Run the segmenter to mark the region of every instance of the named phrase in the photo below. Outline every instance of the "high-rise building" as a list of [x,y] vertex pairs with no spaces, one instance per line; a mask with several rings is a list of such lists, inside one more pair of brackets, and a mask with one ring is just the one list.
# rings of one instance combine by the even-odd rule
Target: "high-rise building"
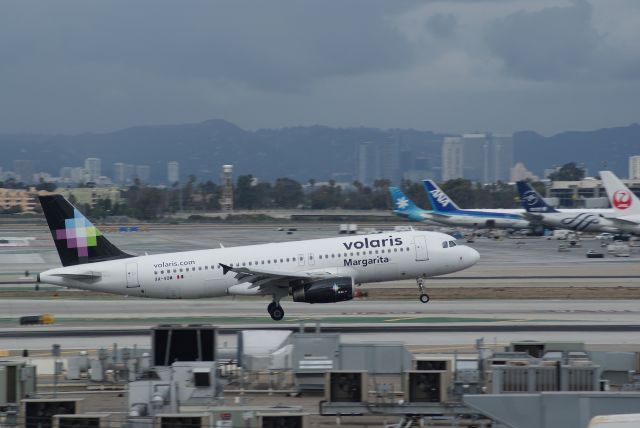
[[71,182],[74,183],[81,183],[87,181],[87,177],[86,170],[82,167],[73,167],[71,170]]
[[72,177],[72,174],[73,168],[69,166],[65,166],[60,169],[59,174],[60,177],[62,181],[70,181]]
[[356,163],[357,161],[356,169],[357,181],[363,184],[369,184],[373,183],[374,179],[380,175],[379,164],[379,154],[375,143],[371,142],[364,142],[357,145]]
[[442,181],[458,178],[463,178],[473,181],[486,183],[509,180],[511,167],[513,162],[513,141],[511,135],[483,133],[464,134],[460,137],[446,137],[442,146]]
[[148,183],[150,179],[150,166],[148,165],[137,165],[135,168],[135,175],[141,183]]
[[490,139],[491,149],[491,155],[489,167],[489,181],[493,182],[502,181],[508,181],[510,178],[510,174],[513,163],[513,136],[510,134],[493,134]]
[[171,161],[167,163],[167,180],[170,185],[172,185],[179,182],[179,163],[176,161]]
[[463,165],[464,157],[462,137],[445,137],[442,147],[442,181],[447,181],[449,180],[463,177]]
[[84,168],[86,173],[86,180],[88,181],[95,182],[101,175],[101,158],[85,158]]
[[629,179],[633,180],[636,179],[640,179],[640,155],[635,155],[637,156],[633,156],[629,157]]
[[220,208],[224,211],[232,211],[234,206],[233,203],[233,165],[223,165],[220,177],[220,184],[222,188],[222,192],[219,201]]
[[113,179],[114,183],[119,184],[124,184],[126,182],[127,178],[125,175],[125,164],[120,162],[113,164]]
[[481,133],[471,133],[462,135],[463,149],[463,177],[474,182],[489,182],[489,167],[490,153],[489,142],[487,134]]
[[402,177],[401,158],[400,143],[393,138],[383,142],[361,142],[356,148],[356,179],[361,183],[367,185],[372,185],[376,179],[387,179],[398,185]]
[[34,175],[33,160],[14,160],[13,165],[14,171],[17,177],[17,181],[29,184],[33,183],[33,173]]

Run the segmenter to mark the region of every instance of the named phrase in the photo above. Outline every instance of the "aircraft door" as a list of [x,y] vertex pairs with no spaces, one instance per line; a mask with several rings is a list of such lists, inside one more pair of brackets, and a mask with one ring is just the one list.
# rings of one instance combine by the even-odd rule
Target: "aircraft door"
[[423,236],[415,236],[414,238],[416,257],[416,261],[424,261],[428,260],[428,256],[426,238]]
[[126,263],[126,288],[132,288],[139,287],[140,285],[138,277],[138,268],[137,263]]
[[314,253],[308,253],[308,263],[309,265],[313,265],[315,264]]

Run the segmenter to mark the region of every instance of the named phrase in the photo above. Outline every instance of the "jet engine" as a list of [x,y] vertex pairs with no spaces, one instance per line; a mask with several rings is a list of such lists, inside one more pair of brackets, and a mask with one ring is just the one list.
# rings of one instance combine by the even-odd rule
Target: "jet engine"
[[294,302],[319,303],[332,303],[351,300],[354,296],[354,291],[353,282],[351,277],[339,277],[335,278],[324,279],[310,283],[304,284],[297,287],[293,288],[292,295]]

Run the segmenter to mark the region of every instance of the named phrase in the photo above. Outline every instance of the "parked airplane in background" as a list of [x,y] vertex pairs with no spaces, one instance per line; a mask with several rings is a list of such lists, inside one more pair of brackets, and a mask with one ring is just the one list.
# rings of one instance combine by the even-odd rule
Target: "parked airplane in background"
[[273,320],[280,320],[285,316],[279,300],[290,294],[295,302],[318,303],[331,303],[353,299],[355,286],[363,283],[415,278],[421,292],[420,300],[425,303],[430,299],[424,292],[424,278],[460,271],[473,265],[480,259],[477,251],[464,245],[458,245],[453,237],[442,233],[417,231],[288,242],[140,256],[134,256],[123,252],[111,243],[82,214],[60,195],[40,196],[39,198],[63,267],[49,270],[38,274],[38,282],[74,288],[142,297],[163,298],[201,298],[231,295],[268,295],[273,297],[267,309]]
[[434,212],[420,208],[407,196],[397,187],[389,187],[389,190],[394,208],[393,213],[401,217],[407,218],[408,220],[415,221],[428,221],[435,222],[431,215]]
[[640,235],[640,200],[612,171],[600,171],[600,175],[615,215],[612,220],[619,228],[625,232]]
[[529,221],[524,219],[522,215],[515,213],[519,210],[502,210],[498,211],[488,210],[476,210],[460,209],[437,185],[433,180],[423,180],[426,191],[433,210],[430,214],[434,220],[447,225],[463,227],[482,228],[519,229],[523,229],[530,226]]
[[526,212],[525,217],[534,222],[547,226],[578,231],[619,233],[620,230],[612,219],[602,214],[602,210],[580,210],[560,211],[551,206],[546,203],[541,195],[526,181],[518,181],[517,186],[521,203]]

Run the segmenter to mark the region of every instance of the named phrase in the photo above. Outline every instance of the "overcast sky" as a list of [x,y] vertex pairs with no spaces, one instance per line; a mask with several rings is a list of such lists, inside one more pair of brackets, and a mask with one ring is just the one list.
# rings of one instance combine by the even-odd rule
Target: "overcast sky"
[[545,134],[566,130],[585,130],[640,122],[640,0],[508,0],[438,1],[370,0],[168,1],[6,0],[0,2],[0,132],[101,132],[137,125],[196,122],[212,118],[226,119],[248,129],[303,125],[398,127],[446,132],[535,130]]

